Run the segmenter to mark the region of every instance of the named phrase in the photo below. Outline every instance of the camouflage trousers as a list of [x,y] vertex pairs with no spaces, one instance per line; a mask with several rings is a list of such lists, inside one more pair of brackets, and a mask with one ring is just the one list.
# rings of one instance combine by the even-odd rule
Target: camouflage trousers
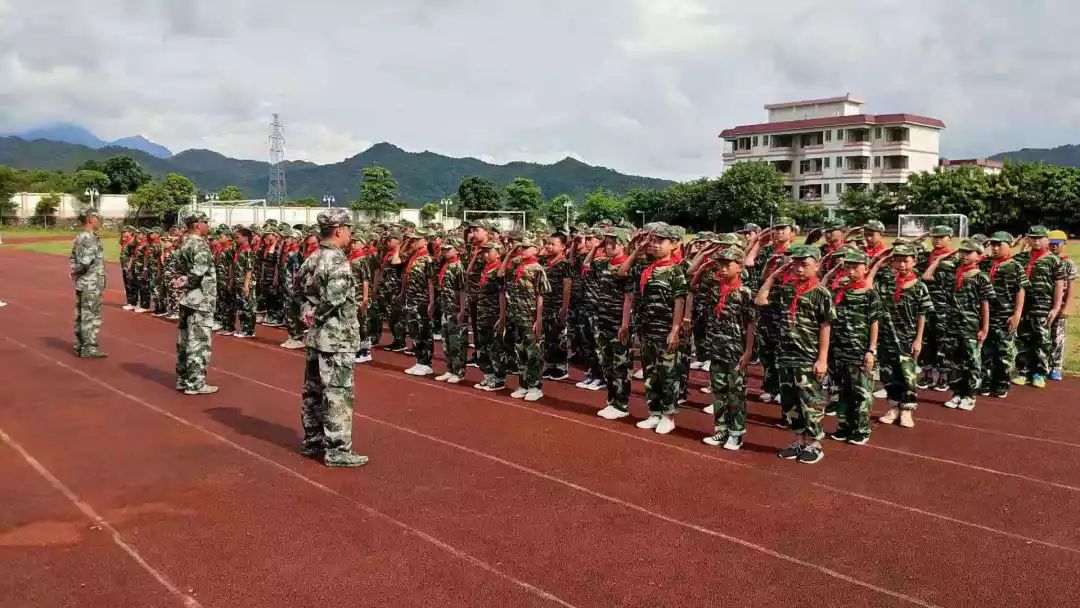
[[181,306],[178,327],[176,372],[177,376],[177,390],[196,390],[205,384],[206,374],[211,355],[212,313],[193,310]]
[[691,351],[692,351],[692,335],[680,335],[679,350],[679,356],[676,368],[677,385],[676,389],[678,400],[688,400]]
[[789,427],[797,433],[811,440],[815,440],[822,432],[821,425],[825,403],[824,394],[821,383],[814,374],[811,367],[779,367],[778,372],[782,412]]
[[833,365],[832,389],[840,398],[836,409],[838,418],[837,434],[853,439],[867,439],[871,433],[869,421],[874,389],[873,371],[864,369],[862,363],[838,363]]
[[481,315],[477,321],[477,333],[475,337],[475,345],[477,353],[477,363],[486,378],[495,378],[501,381],[505,381],[506,373],[506,363],[507,351],[503,333],[495,330],[496,319]]
[[1049,367],[1051,371],[1061,371],[1063,367],[1067,332],[1067,318],[1059,318],[1054,321],[1052,328],[1052,347]]
[[[371,347],[371,337],[368,310],[363,308],[358,305],[356,315],[359,328],[359,342],[358,353],[370,351]],[[283,299],[283,323],[291,339],[293,336],[293,325],[292,320],[293,310],[295,307],[295,313],[298,317],[300,313],[300,301],[294,301],[294,297],[286,295]]]
[[265,286],[261,286],[264,291],[263,301],[268,322],[275,323],[283,323],[284,317],[284,298],[278,287],[274,286],[271,280]]
[[153,309],[155,313],[159,313],[163,314],[168,312],[169,299],[171,290],[167,282],[162,277],[155,286],[154,303]]
[[880,353],[879,363],[880,379],[887,393],[888,400],[897,404],[903,409],[917,409],[917,383],[916,362],[910,354],[900,354],[883,348]]
[[579,354],[582,358],[586,373],[593,378],[600,378],[603,374],[596,348],[595,337],[593,329],[594,315],[587,307],[583,307],[575,314],[575,319],[580,343],[575,345],[575,355]]
[[76,291],[74,328],[75,336],[74,350],[76,355],[81,355],[85,352],[98,350],[100,328],[102,321],[101,305],[102,301],[102,293],[94,290]]
[[932,368],[938,370],[942,383],[947,383],[954,374],[955,362],[951,360],[951,355],[956,347],[951,335],[943,320],[938,314],[934,313],[927,316],[926,325],[924,332],[925,336],[924,345],[917,363],[927,371]]
[[518,371],[520,388],[532,389],[541,387],[541,374],[543,363],[543,349],[540,341],[533,331],[532,324],[532,319],[514,319],[507,315],[507,332],[514,336],[513,347]]
[[568,367],[568,357],[569,339],[566,320],[563,320],[560,308],[549,309],[545,307],[542,326],[544,355],[546,369],[565,373]]
[[122,270],[123,283],[125,292],[126,304],[133,306],[138,305],[138,288],[131,272],[125,269]]
[[695,311],[692,328],[693,348],[696,360],[700,362],[709,361],[711,357],[709,348],[710,344],[708,336],[708,327],[709,317],[707,312],[703,313]]
[[390,332],[392,336],[392,343],[399,346],[405,344],[406,334],[406,323],[404,307],[398,301],[397,294],[384,291],[377,298],[369,312],[371,318],[369,327],[372,338],[376,343],[381,339],[384,321],[388,323]]
[[248,335],[254,335],[256,326],[257,306],[257,297],[253,289],[249,291],[248,295],[244,297],[240,286],[235,299],[235,306],[237,321],[237,333]]
[[442,317],[441,333],[442,335],[444,356],[447,363],[447,371],[459,377],[464,377],[466,370],[467,342],[467,325],[459,324],[457,315],[444,313]]
[[614,325],[607,325],[598,322],[594,327],[594,342],[607,389],[606,405],[624,411],[628,411],[630,391],[632,378],[632,366],[630,349],[626,345],[619,341],[617,335],[618,327]]
[[[290,339],[300,340],[304,339],[306,329],[301,318],[301,303],[299,298],[294,296],[289,296],[286,301],[285,306],[285,328]],[[370,338],[367,345],[370,349]]]
[[1029,376],[1039,375],[1046,376],[1050,372],[1051,357],[1053,350],[1053,338],[1051,330],[1046,323],[1047,317],[1046,313],[1038,314],[1029,313],[1023,316],[1018,327],[1017,336],[1018,355],[1016,362],[1017,372]]
[[218,284],[218,299],[215,308],[215,322],[220,325],[223,331],[230,332],[235,331],[236,302],[234,296],[228,289],[228,284]]
[[301,420],[304,432],[303,448],[324,449],[328,453],[337,452],[346,453],[352,451],[352,434],[354,399],[353,367],[355,354],[351,352],[329,353],[307,348],[301,400]]
[[736,362],[713,359],[710,363],[710,386],[712,393],[712,403],[714,407],[714,416],[715,428],[717,432],[724,432],[732,436],[740,436],[746,433],[746,373],[738,370]]
[[408,336],[412,338],[415,355],[417,363],[428,366],[432,364],[433,340],[432,320],[428,316],[426,303],[414,304],[410,303],[406,307],[405,312]]
[[953,372],[950,381],[950,386],[955,396],[966,398],[974,398],[980,385],[982,377],[982,358],[980,345],[974,336],[957,335],[951,342],[952,349],[950,357]]
[[677,403],[680,392],[678,370],[682,353],[679,347],[673,353],[667,350],[667,336],[651,336],[641,335],[639,339],[645,386],[645,400],[651,415],[674,415],[677,409]]
[[994,393],[1002,394],[1008,390],[1015,371],[1015,363],[1017,355],[1016,334],[1003,325],[991,325],[987,338],[983,345],[981,354],[982,370],[982,386]]
[[140,308],[149,309],[151,300],[152,285],[149,280],[140,274],[134,278],[134,283],[136,291],[136,306]]
[[779,342],[779,320],[773,315],[769,315],[763,312],[761,319],[757,327],[755,339],[755,346],[763,371],[762,388],[763,392],[775,395],[780,391],[778,371],[776,362],[777,358],[777,346]]
[[467,297],[468,312],[467,313],[468,318],[466,324],[471,328],[474,347],[472,359],[482,370],[486,366],[490,367],[490,363],[483,363],[487,355],[477,342],[480,331],[478,317],[478,298],[476,294],[470,293]]

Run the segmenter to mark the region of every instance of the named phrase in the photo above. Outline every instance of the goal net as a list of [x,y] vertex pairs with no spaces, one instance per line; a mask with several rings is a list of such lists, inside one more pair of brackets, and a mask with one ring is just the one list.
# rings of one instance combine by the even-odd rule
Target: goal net
[[526,211],[509,211],[463,210],[463,222],[466,223],[480,219],[484,219],[490,222],[494,222],[499,228],[503,232],[511,230],[526,230]]
[[901,214],[898,219],[897,237],[916,237],[924,235],[935,226],[946,225],[952,227],[954,236],[964,238],[968,236],[968,216],[960,214]]

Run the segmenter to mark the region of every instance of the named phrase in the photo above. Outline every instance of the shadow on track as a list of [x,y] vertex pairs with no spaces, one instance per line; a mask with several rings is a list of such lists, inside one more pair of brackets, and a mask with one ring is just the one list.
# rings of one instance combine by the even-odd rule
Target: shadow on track
[[285,426],[259,418],[243,414],[240,409],[233,407],[214,407],[203,411],[216,421],[231,428],[238,433],[289,449],[294,450],[300,446],[301,436],[296,428]]
[[141,377],[175,390],[177,383],[177,377],[173,370],[167,370],[151,366],[141,363],[122,363],[121,368],[134,375]]

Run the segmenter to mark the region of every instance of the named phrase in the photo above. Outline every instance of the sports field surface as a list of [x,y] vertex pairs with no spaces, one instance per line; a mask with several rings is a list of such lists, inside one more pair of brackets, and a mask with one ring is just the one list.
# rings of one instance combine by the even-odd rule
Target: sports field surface
[[[645,409],[637,381],[629,418],[613,423],[595,417],[604,395],[574,388],[579,369],[568,382],[545,382],[542,401],[526,403],[468,388],[480,375],[470,367],[467,384],[449,386],[401,373],[413,360],[377,350],[375,362],[356,369],[356,449],[373,460],[361,469],[333,470],[297,455],[303,354],[277,348],[284,334],[260,327],[255,341],[215,337],[209,381],[223,388],[215,395],[189,398],[174,391],[175,324],[124,311],[119,268],[111,264],[101,340],[108,360],[79,360],[72,355],[73,295],[64,258],[4,246],[0,256],[0,358],[0,483],[6,490],[0,513],[0,606],[406,607],[827,606],[1076,606],[1080,585],[1080,382],[1066,379],[1043,390],[1016,387],[1005,400],[981,399],[973,413],[941,408],[947,393],[925,393],[912,430],[875,425],[870,445],[859,447],[825,440],[826,458],[814,467],[781,460],[774,454],[793,437],[773,427],[779,408],[750,400],[750,430],[743,451],[731,453],[700,444],[711,427],[702,372],[692,372],[691,404],[678,414],[676,432],[664,437],[632,426]],[[755,369],[749,394],[757,396],[759,371]]]

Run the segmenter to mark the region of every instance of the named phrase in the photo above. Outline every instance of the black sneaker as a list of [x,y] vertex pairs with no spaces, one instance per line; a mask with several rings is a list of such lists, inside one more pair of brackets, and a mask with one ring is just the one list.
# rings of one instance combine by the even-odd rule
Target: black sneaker
[[793,460],[797,459],[806,447],[804,443],[800,441],[795,441],[790,444],[778,452],[778,457],[787,460]]
[[822,448],[818,445],[808,445],[798,454],[797,459],[799,463],[808,464],[814,464],[821,460],[824,456]]
[[299,450],[299,454],[305,457],[313,458],[322,456],[324,452],[324,447],[321,445],[302,445]]
[[990,396],[994,398],[1003,399],[1008,396],[1008,389],[1003,391],[999,391],[991,392]]

